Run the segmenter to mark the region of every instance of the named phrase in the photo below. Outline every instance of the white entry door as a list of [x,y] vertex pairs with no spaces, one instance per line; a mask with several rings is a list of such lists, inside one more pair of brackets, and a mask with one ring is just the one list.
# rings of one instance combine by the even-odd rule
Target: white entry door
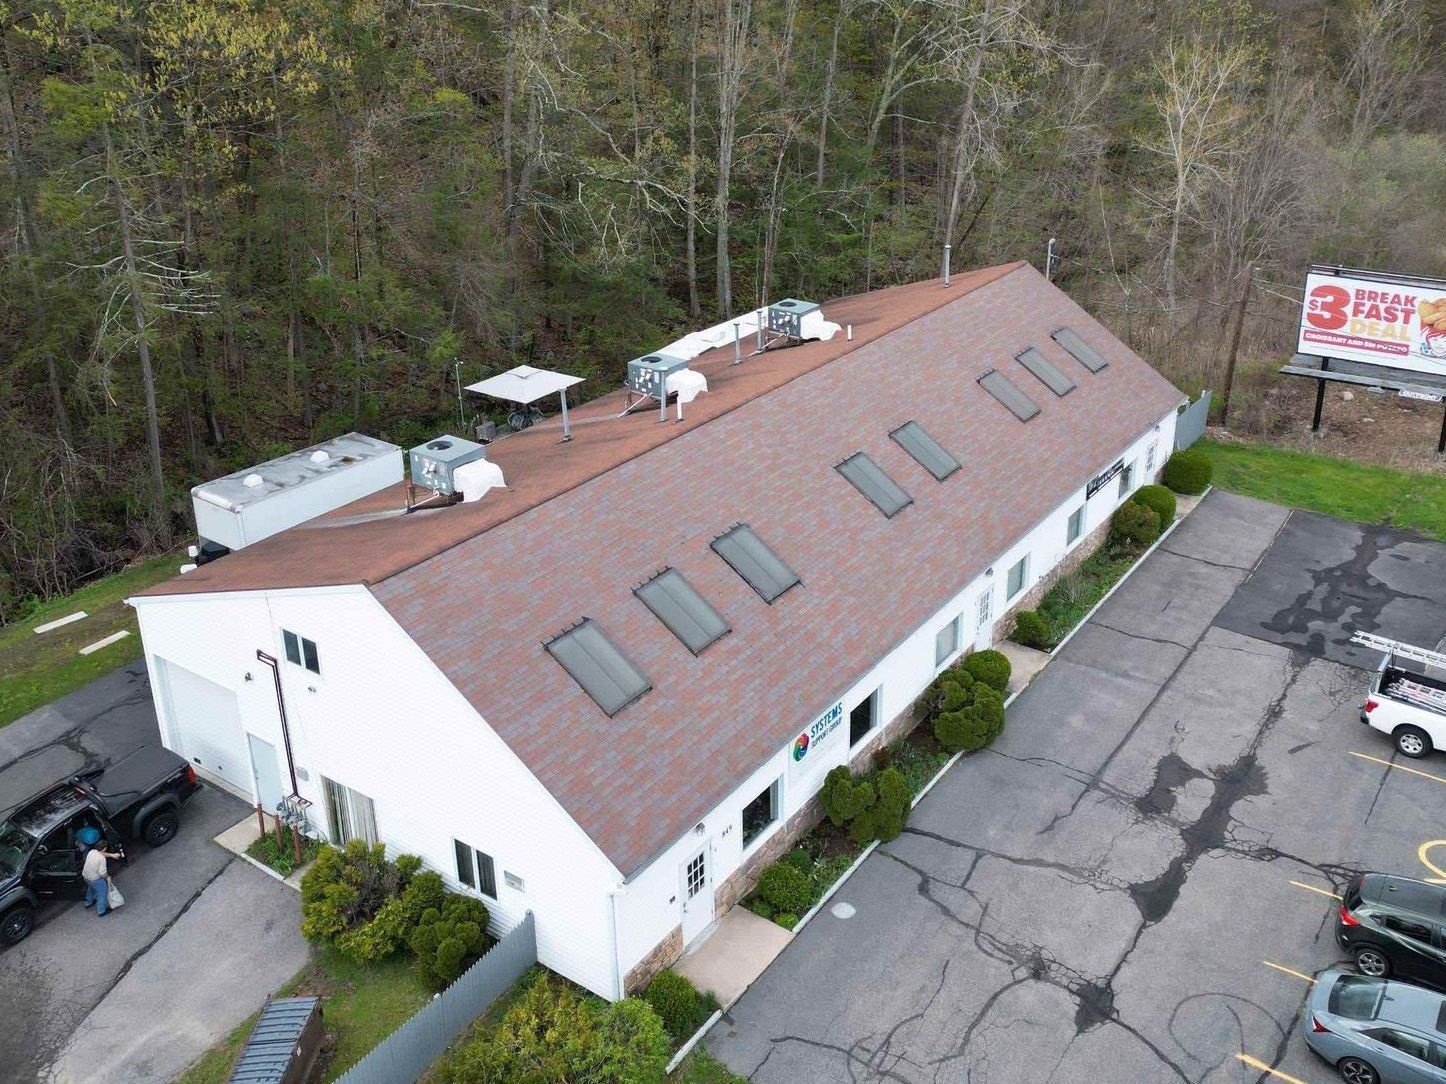
[[248,732],[248,737],[257,799],[267,812],[276,813],[283,797],[276,749],[272,744]]
[[984,650],[990,647],[992,643],[993,617],[993,587],[991,583],[985,587],[978,599],[977,608],[975,642],[975,650]]
[[709,840],[681,866],[682,890],[682,929],[684,946],[689,944],[708,929],[714,918],[714,893],[712,881]]

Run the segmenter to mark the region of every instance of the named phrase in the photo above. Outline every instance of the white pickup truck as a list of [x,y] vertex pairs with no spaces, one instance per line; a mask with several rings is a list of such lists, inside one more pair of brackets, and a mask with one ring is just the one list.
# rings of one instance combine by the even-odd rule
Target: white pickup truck
[[1398,750],[1407,757],[1422,758],[1436,748],[1446,749],[1446,654],[1363,632],[1356,632],[1351,642],[1383,652],[1383,660],[1376,673],[1360,717],[1362,722],[1392,737]]

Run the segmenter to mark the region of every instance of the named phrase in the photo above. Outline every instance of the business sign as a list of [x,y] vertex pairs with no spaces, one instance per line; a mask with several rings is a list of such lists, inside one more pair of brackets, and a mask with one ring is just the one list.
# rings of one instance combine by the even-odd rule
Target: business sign
[[1091,479],[1086,488],[1086,499],[1091,498],[1097,492],[1123,471],[1125,462],[1123,457],[1105,471]]
[[790,777],[795,780],[812,774],[817,767],[830,759],[820,754],[820,749],[834,733],[840,729],[844,716],[842,702],[838,702],[796,737],[790,752]]
[[1297,350],[1301,353],[1354,361],[1431,374],[1446,376],[1446,281],[1410,278],[1356,271],[1336,273],[1312,271],[1307,275]]
[[1403,398],[1434,403],[1442,403],[1444,397],[1441,395],[1417,391],[1403,388],[1398,390],[1398,397]]

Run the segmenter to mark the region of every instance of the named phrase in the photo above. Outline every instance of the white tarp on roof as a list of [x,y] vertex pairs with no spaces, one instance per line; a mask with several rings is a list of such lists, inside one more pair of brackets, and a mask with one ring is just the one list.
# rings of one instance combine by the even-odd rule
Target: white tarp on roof
[[[691,359],[707,351],[732,344],[736,334],[744,343],[744,350],[751,352],[748,342],[757,332],[761,321],[766,323],[766,310],[754,310],[709,328],[689,334],[661,349],[658,353],[686,359]],[[841,330],[840,325],[827,321],[821,310],[807,314],[801,321],[802,338],[828,340]]]
[[501,374],[467,386],[467,390],[491,397],[524,404],[531,403],[546,396],[559,393],[572,386],[582,382],[583,378],[523,365]]
[[676,394],[678,404],[688,404],[699,394],[708,390],[707,378],[701,373],[687,368],[668,375],[666,379],[666,393]]

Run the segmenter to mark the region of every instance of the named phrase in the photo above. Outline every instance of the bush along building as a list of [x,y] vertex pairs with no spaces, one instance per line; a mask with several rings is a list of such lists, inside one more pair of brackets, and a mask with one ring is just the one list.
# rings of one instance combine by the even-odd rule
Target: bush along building
[[[540,962],[608,999],[636,989],[690,946],[821,813],[817,795],[832,767],[857,764],[912,725],[911,705],[945,666],[1004,632],[1009,617],[1102,538],[1114,510],[1165,462],[1183,395],[1028,265],[1011,264],[816,305],[791,300],[683,339],[632,364],[628,388],[488,444],[443,437],[410,453],[412,487],[399,483],[401,451],[365,497],[329,479],[337,456],[325,444],[203,489],[228,496],[230,513],[296,526],[233,532],[202,566],[135,597],[163,740],[218,784],[293,814],[333,841],[363,838],[420,857],[455,889],[484,899],[496,935],[533,911]],[[519,401],[565,392],[567,378],[523,367],[477,387]],[[271,500],[307,503],[312,518],[251,512]]]

